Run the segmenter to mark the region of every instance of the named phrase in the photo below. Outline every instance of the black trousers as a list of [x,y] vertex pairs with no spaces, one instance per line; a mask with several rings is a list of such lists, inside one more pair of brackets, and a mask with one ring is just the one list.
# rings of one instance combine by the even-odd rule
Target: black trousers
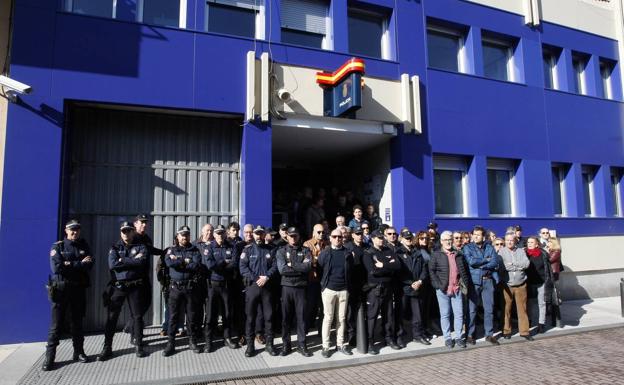
[[345,340],[349,343],[354,343],[356,338],[357,328],[357,318],[359,310],[362,305],[362,293],[360,290],[349,293],[348,301],[347,316],[347,335]]
[[183,311],[186,315],[186,318],[189,324],[188,331],[192,341],[195,341],[197,337],[197,331],[198,329],[196,324],[198,308],[201,307],[199,288],[195,287],[181,289],[173,284],[170,287],[168,304],[170,313],[169,317],[168,330],[167,329],[169,341],[175,339],[179,318]]
[[291,326],[294,315],[296,317],[297,337],[298,346],[305,346],[306,341],[305,322],[304,313],[305,307],[306,291],[306,287],[299,287],[283,286],[282,289],[281,301],[282,307],[282,338],[284,346],[291,346]]
[[402,337],[406,334],[404,329],[403,320],[406,315],[409,311],[407,308],[409,306],[405,302],[406,297],[404,293],[402,285],[398,285],[393,288],[393,295],[394,317],[394,324],[397,338]]
[[143,315],[145,308],[145,290],[144,285],[139,285],[126,288],[115,287],[111,298],[111,302],[108,307],[107,318],[105,326],[105,345],[111,347],[118,319],[124,303],[127,299],[131,317],[133,335],[136,339],[137,345],[140,344],[143,338],[143,330],[144,324],[143,319]]
[[264,324],[265,334],[267,341],[273,341],[272,316],[272,311],[271,294],[270,289],[266,287],[260,287],[255,283],[252,285],[247,287],[246,292],[245,304],[246,322],[246,335],[248,343],[252,343],[254,337],[256,318],[258,315],[258,305],[261,303],[264,317]]
[[374,333],[378,315],[381,313],[383,326],[383,336],[386,341],[390,340],[394,340],[394,319],[392,297],[393,299],[391,287],[386,287],[378,286],[367,292],[367,314],[368,338],[369,344],[374,343]]
[[208,286],[205,304],[205,312],[206,314],[204,328],[204,334],[207,341],[212,341],[213,333],[217,326],[217,319],[220,312],[222,316],[223,334],[223,338],[230,338],[233,326],[232,323],[232,303],[231,299],[232,295],[228,286],[225,286],[225,281],[218,284],[212,283]]
[[64,316],[69,309],[71,312],[71,331],[73,347],[75,351],[83,351],[84,337],[82,323],[86,307],[86,300],[85,289],[81,287],[69,287],[64,290],[60,297],[58,302],[51,302],[51,322],[48,337],[47,348],[54,348],[58,345]]
[[318,316],[318,322],[317,326],[320,334],[321,325],[323,314],[321,295],[321,287],[320,282],[309,282],[306,293],[305,323],[306,334],[313,326],[314,328]]
[[[424,327],[422,315],[423,299],[417,296],[403,295],[402,301],[404,312],[404,317],[410,320],[412,332],[412,338],[420,338],[424,336]],[[406,332],[402,326],[398,330],[397,337],[402,339],[407,338]]]

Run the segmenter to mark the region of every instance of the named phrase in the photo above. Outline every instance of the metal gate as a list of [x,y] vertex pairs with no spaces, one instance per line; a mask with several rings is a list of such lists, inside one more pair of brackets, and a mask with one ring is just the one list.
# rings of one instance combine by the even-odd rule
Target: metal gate
[[[85,327],[90,330],[100,330],[104,326],[106,314],[101,295],[109,279],[107,257],[110,246],[119,239],[119,223],[124,220],[130,220],[138,213],[148,213],[152,219],[148,230],[157,248],[163,248],[172,244],[175,229],[184,224],[191,228],[193,237],[197,237],[204,223],[226,224],[239,218],[239,170],[241,139],[240,120],[216,118],[196,117],[161,113],[125,111],[86,107],[76,107],[71,111],[69,137],[68,191],[63,194],[68,200],[67,216],[79,219],[83,225],[82,235],[90,244],[96,261],[89,291]],[[146,324],[162,322],[162,308],[160,287],[152,275],[153,307],[145,317]],[[120,318],[119,326],[128,318],[127,306]],[[152,273],[155,268],[157,257],[152,259]]]

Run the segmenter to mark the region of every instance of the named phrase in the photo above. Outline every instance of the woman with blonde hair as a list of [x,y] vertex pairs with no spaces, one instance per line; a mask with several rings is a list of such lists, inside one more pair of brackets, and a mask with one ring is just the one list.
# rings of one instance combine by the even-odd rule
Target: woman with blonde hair
[[558,281],[559,277],[559,273],[561,272],[561,248],[560,244],[559,239],[555,237],[551,237],[547,242],[547,249],[549,256],[549,260],[555,281]]

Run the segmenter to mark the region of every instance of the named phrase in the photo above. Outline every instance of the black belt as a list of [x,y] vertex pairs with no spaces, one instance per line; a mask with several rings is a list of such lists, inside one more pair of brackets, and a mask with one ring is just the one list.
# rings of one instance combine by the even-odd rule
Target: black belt
[[196,284],[196,280],[189,279],[191,280],[172,280],[171,283],[172,287],[174,287],[180,290],[189,289],[193,289],[195,282]]
[[209,287],[223,287],[227,286],[227,282],[224,280],[208,280],[208,283]]
[[132,280],[116,281],[114,285],[115,285],[116,288],[121,289],[125,289],[133,287],[141,286],[143,284],[143,280],[142,278],[140,279]]

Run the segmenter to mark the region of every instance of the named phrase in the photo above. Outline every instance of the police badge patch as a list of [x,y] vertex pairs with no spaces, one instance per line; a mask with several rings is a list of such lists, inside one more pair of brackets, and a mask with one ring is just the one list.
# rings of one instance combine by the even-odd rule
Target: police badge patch
[[240,259],[245,259],[246,255],[246,254],[244,251],[242,254],[241,252]]
[[268,252],[265,256],[267,259],[271,258],[271,256]]
[[135,255],[137,253],[136,249],[132,249],[131,252],[132,255]]
[[204,251],[204,255],[208,255],[209,252],[206,248]]
[[52,249],[50,252],[50,256],[52,257],[56,255],[57,253],[56,249]]

